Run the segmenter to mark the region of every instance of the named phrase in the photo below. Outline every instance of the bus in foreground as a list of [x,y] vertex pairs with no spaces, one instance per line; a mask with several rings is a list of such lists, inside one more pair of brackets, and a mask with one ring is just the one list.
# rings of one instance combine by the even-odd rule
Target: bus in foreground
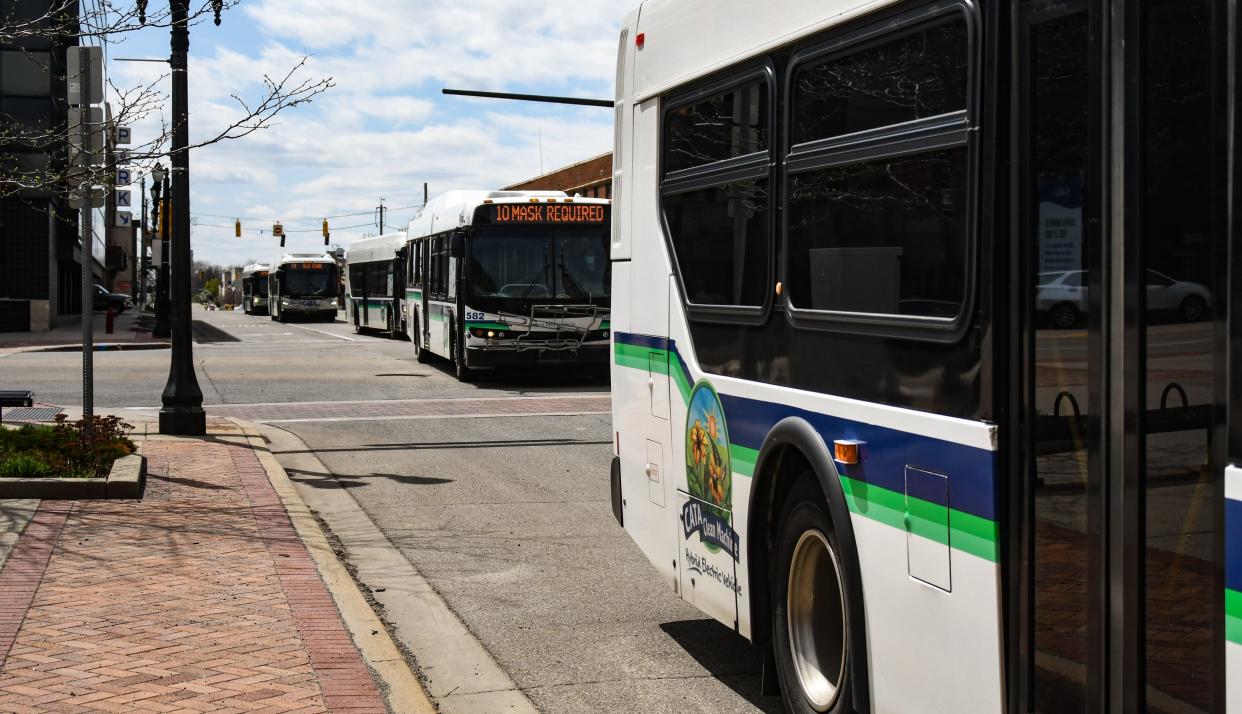
[[406,235],[403,231],[356,241],[349,248],[346,259],[348,314],[356,333],[366,329],[381,330],[394,337],[406,335],[405,320],[405,251]]
[[408,226],[406,247],[407,331],[420,362],[434,355],[453,362],[458,378],[466,382],[480,369],[537,364],[577,364],[608,369],[611,267],[608,259],[610,212],[609,200],[573,197],[561,192],[501,191],[451,191],[430,201]]
[[310,318],[328,322],[335,321],[339,288],[339,269],[335,258],[328,254],[285,254],[269,271],[269,314],[272,320],[284,322],[291,318]]
[[243,312],[248,315],[268,313],[269,273],[269,266],[260,264],[251,264],[244,267],[242,273],[242,280]]
[[1028,0],[1024,2],[841,0],[768,2],[648,0],[623,23],[619,55],[611,261],[613,269],[614,514],[675,593],[758,645],[790,712],[922,713],[1242,712],[1242,320],[1238,69],[1237,3],[1208,0]]

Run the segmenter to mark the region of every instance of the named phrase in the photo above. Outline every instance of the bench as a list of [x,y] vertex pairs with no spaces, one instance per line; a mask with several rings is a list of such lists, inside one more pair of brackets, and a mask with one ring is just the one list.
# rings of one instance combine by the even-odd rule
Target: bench
[[3,424],[3,407],[29,408],[33,406],[33,392],[20,390],[0,390],[0,424]]

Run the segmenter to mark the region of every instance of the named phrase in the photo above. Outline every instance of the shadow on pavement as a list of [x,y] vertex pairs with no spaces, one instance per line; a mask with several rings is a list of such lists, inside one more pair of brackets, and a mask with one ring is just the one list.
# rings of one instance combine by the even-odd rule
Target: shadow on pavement
[[312,449],[278,451],[275,455],[296,454],[368,452],[379,451],[427,450],[444,449],[478,449],[586,445],[610,445],[614,442],[607,440],[589,440],[554,439],[527,439],[503,440],[418,442],[387,444],[376,444],[341,447],[319,447]]
[[374,473],[363,475],[337,474],[291,469],[285,469],[291,479],[318,488],[334,488],[338,485],[347,489],[365,485],[367,481],[378,478],[386,479],[397,483],[413,485],[440,485],[453,482],[455,480],[433,477],[427,477],[379,473]]
[[762,658],[759,650],[742,637],[714,620],[701,619],[663,623],[659,627],[668,635],[715,678],[762,711],[777,714],[784,711],[780,697],[761,695]]

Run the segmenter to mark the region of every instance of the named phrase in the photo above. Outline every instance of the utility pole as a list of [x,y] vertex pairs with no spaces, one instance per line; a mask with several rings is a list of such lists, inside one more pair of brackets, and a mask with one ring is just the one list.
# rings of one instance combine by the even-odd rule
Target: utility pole
[[385,215],[386,208],[384,204],[385,198],[380,198],[380,204],[377,209],[378,215],[378,223],[379,231],[378,235],[384,235]]
[[135,256],[136,266],[135,284],[137,292],[135,296],[135,303],[137,311],[141,313],[146,298],[147,254],[147,245],[149,241],[146,189],[145,176],[140,180],[141,210],[141,216],[139,224],[141,231]]
[[173,129],[171,151],[172,195],[172,233],[178,238],[172,246],[173,302],[174,317],[171,362],[168,380],[162,395],[162,407],[159,416],[161,434],[191,436],[206,434],[206,419],[202,404],[203,396],[194,370],[190,294],[191,264],[191,238],[189,165],[188,94],[187,68],[189,43],[188,10],[189,0],[170,0],[172,93],[172,113]]
[[172,333],[170,315],[169,286],[169,251],[171,231],[167,228],[172,224],[168,215],[172,190],[168,190],[166,173],[158,161],[152,173],[154,179],[152,193],[154,202],[153,221],[159,239],[160,254],[156,269],[156,319],[152,334],[156,338],[165,339],[170,338]]
[[428,202],[429,198],[429,186],[428,182],[424,182],[424,201],[423,206],[425,207]]

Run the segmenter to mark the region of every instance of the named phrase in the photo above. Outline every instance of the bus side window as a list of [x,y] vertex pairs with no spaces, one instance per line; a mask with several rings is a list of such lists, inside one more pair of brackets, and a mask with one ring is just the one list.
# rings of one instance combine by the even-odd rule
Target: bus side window
[[349,265],[349,274],[350,292],[351,296],[356,298],[364,296],[364,266],[358,265]]

